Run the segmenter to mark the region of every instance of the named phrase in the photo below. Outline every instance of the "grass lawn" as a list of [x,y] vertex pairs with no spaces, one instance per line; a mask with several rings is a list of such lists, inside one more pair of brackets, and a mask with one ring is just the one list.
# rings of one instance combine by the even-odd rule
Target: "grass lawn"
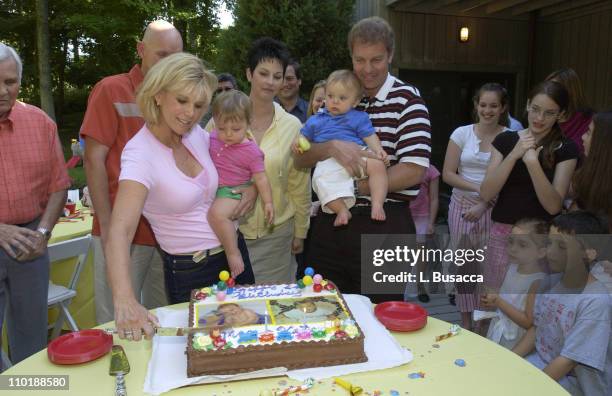
[[[65,114],[62,124],[58,126],[58,132],[66,161],[72,157],[71,148],[71,139],[75,138],[78,139],[79,131],[83,118],[84,113],[80,112],[75,113]],[[67,169],[72,182],[71,189],[81,189],[87,185],[87,183],[84,168],[80,165],[72,169]]]
[[71,169],[68,169],[68,173],[72,181],[70,189],[81,189],[87,185],[86,177],[84,169],[81,165]]

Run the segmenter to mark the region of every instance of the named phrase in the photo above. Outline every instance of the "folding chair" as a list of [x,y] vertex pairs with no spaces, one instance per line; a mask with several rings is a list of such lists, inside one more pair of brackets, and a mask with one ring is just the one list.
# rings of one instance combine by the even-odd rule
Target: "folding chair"
[[81,272],[86,262],[91,241],[91,235],[85,236],[54,244],[48,246],[50,261],[53,266],[53,262],[70,258],[77,257],[77,261],[70,281],[67,287],[49,282],[48,301],[48,307],[57,306],[60,312],[55,324],[49,326],[53,328],[51,338],[54,339],[59,335],[65,321],[67,322],[72,331],[78,331],[77,325],[68,309],[72,299],[76,296],[76,289]]
[[6,353],[5,353],[3,349],[0,353],[1,356],[0,373],[9,368],[12,367],[12,363],[9,359]]
[[[11,367],[12,367],[12,363],[9,358],[8,355],[3,348],[0,348],[0,373]],[[6,312],[8,308],[9,307],[5,307],[5,312],[0,312],[0,315],[2,315],[6,318]],[[5,347],[4,343],[1,347]],[[6,323],[6,319],[5,318],[4,323]],[[8,347],[6,345],[7,349],[8,351]]]

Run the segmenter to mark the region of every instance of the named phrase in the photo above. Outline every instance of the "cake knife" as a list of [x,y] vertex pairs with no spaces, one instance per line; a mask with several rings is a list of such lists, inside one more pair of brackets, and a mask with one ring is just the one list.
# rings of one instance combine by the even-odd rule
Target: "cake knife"
[[[154,329],[155,335],[162,336],[182,336],[187,335],[190,333],[199,332],[203,332],[208,334],[213,328],[189,327],[156,327]],[[115,328],[107,328],[103,330],[109,334],[117,334],[118,330]],[[222,325],[213,329],[221,329],[224,327]],[[144,332],[141,333],[144,334]]]
[[109,371],[109,375],[116,377],[116,381],[115,396],[127,396],[127,392],[125,384],[125,380],[124,376],[130,372],[130,367],[129,362],[125,353],[122,347],[118,345],[113,345],[111,351],[111,359]]

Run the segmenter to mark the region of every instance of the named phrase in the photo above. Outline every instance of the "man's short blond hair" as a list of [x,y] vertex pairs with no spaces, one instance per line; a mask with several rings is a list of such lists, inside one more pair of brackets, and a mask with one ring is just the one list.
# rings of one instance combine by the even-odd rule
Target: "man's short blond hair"
[[160,109],[156,102],[155,96],[162,92],[193,92],[202,97],[207,107],[210,103],[213,93],[217,87],[217,78],[213,72],[207,69],[199,58],[187,53],[177,53],[160,60],[147,73],[137,95],[136,100],[145,122],[151,125],[157,125],[160,121]]
[[333,85],[341,85],[344,89],[349,91],[354,94],[357,98],[361,98],[363,95],[363,88],[361,83],[355,74],[349,70],[343,69],[341,70],[337,70],[331,73],[328,77],[326,81],[325,88],[329,87]]
[[348,48],[351,55],[355,42],[370,44],[384,43],[390,57],[394,52],[394,32],[388,21],[376,16],[363,19],[353,25],[348,35]]

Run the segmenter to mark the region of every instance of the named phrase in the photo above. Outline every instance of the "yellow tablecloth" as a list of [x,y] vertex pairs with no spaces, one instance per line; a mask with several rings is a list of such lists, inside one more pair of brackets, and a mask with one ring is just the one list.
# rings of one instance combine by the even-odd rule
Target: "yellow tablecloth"
[[[75,320],[79,328],[90,328],[96,325],[95,317],[94,294],[94,282],[93,255],[90,249],[90,254],[84,267],[81,273],[77,287],[77,295],[72,301],[69,309]],[[71,222],[58,222],[52,232],[52,236],[49,242],[51,244],[76,238],[91,233],[93,219],[88,210],[82,211],[85,215],[84,220],[76,219]],[[50,277],[52,282],[63,285],[67,285],[71,278],[76,262],[76,258],[53,262],[51,265]],[[57,315],[57,309],[53,309],[49,311],[49,320],[54,321]]]
[[[462,331],[460,335],[435,343],[434,336],[448,332],[449,324],[430,317],[426,328],[412,333],[393,333],[399,343],[412,351],[414,359],[411,363],[392,369],[349,375],[343,378],[364,388],[365,395],[376,395],[375,390],[386,396],[397,390],[397,395],[437,395],[470,396],[481,395],[542,396],[567,395],[563,388],[529,363],[507,350],[471,332]],[[74,366],[58,366],[50,363],[44,350],[6,371],[5,375],[24,375],[28,374],[45,375],[69,375],[70,390],[60,393],[74,395],[109,395],[114,393],[114,378],[108,375],[110,354],[92,362]],[[258,395],[261,390],[279,388],[299,383],[282,376],[263,379],[187,387],[168,392],[173,395],[215,395],[219,396]],[[123,346],[130,362],[131,372],[126,377],[127,392],[130,396],[143,394],[143,385],[151,352],[151,341],[127,342],[115,338],[115,342]],[[340,396],[349,395],[346,391],[333,384],[331,378],[317,382],[308,394],[324,396]],[[425,378],[409,379],[409,373],[424,372]],[[456,359],[465,359],[466,367],[460,367],[454,364]],[[22,395],[24,392],[10,391],[2,394]],[[184,304],[176,307],[185,308]]]

